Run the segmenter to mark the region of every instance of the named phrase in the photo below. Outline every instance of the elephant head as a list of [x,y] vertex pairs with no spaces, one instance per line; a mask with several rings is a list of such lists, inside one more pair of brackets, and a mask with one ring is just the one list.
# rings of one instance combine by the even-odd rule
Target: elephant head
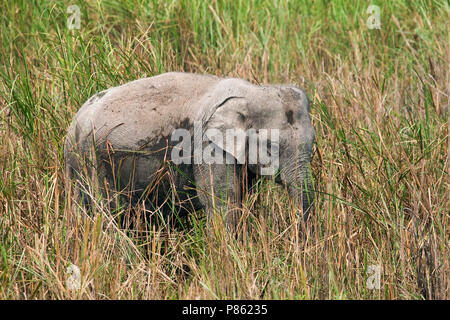
[[[312,208],[313,200],[313,186],[309,167],[311,156],[312,147],[315,137],[315,131],[311,123],[309,112],[309,102],[305,93],[299,88],[292,86],[256,86],[244,81],[236,79],[226,79],[204,102],[208,107],[207,112],[203,113],[204,134],[220,148],[237,160],[246,162],[253,173],[275,176],[275,181],[287,187],[290,195],[297,204],[302,204],[303,216],[306,221]],[[226,130],[237,129],[245,133],[245,138],[235,140],[231,143],[225,139],[216,139],[213,132],[221,132],[222,137],[226,136]],[[268,156],[275,162],[274,172],[267,171],[267,163],[261,163],[261,154],[255,157],[255,152],[264,152],[267,145]],[[254,141],[258,141],[258,148],[255,148]]]

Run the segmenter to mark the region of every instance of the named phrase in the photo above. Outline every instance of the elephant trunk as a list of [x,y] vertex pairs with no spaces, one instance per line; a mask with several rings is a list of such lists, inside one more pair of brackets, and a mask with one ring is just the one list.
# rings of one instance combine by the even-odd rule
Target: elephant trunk
[[295,172],[291,172],[291,174],[287,174],[285,181],[290,195],[295,202],[302,205],[304,222],[305,221],[306,223],[313,209],[314,197],[314,190],[310,171],[307,164],[303,164],[296,168]]

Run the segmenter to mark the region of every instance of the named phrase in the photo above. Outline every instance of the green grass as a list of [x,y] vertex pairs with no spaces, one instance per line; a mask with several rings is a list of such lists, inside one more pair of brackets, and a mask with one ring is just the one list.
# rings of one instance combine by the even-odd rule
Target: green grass
[[[449,212],[448,181],[449,10],[447,1],[374,1],[381,9],[381,30],[369,30],[366,25],[368,1],[215,1],[211,2],[190,0],[158,1],[127,0],[102,2],[5,1],[0,4],[0,225],[0,299],[144,299],[228,298],[261,299],[449,299]],[[202,212],[193,213],[185,228],[170,229],[145,226],[151,229],[134,232],[117,228],[108,209],[100,200],[91,215],[73,213],[64,185],[63,141],[69,124],[79,107],[94,93],[138,78],[151,76],[168,71],[183,71],[240,77],[256,83],[293,83],[305,89],[312,102],[312,119],[317,139],[311,170],[319,191],[313,220],[314,232],[299,240],[294,230],[295,218],[286,193],[266,181],[245,202],[243,215],[249,229],[242,242],[236,242],[225,233],[223,223],[217,220],[214,239],[207,239]],[[66,270],[71,262],[81,268],[82,282],[81,290],[71,291],[66,287]],[[371,264],[382,268],[381,290],[367,289],[367,269]],[[81,29],[67,29],[68,4],[78,4],[81,10]]]

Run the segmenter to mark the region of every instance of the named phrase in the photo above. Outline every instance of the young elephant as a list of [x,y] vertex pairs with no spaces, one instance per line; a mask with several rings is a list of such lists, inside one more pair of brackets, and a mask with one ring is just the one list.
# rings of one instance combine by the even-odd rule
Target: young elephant
[[228,226],[234,229],[239,223],[239,210],[227,209],[229,203],[238,203],[247,182],[261,174],[275,177],[276,181],[286,186],[293,199],[302,205],[303,217],[307,218],[312,206],[312,181],[308,170],[315,133],[310,120],[308,99],[303,91],[297,87],[276,85],[259,86],[240,79],[183,73],[166,73],[157,76],[138,80],[97,93],[86,102],[77,113],[68,131],[64,152],[67,179],[76,180],[75,199],[86,198],[87,180],[97,176],[99,185],[105,196],[113,199],[119,195],[130,204],[143,203],[152,210],[165,207],[163,203],[170,203],[180,209],[194,209],[204,208],[210,220],[215,209],[223,209]]

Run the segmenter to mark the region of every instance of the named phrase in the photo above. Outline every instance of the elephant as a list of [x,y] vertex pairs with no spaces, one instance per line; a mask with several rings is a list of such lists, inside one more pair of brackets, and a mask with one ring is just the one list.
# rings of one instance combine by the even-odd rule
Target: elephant
[[[154,210],[161,209],[168,214],[176,209],[179,214],[204,208],[209,226],[216,212],[223,212],[227,228],[236,231],[241,219],[240,211],[236,208],[254,181],[264,175],[287,188],[289,195],[297,204],[299,218],[307,221],[313,206],[313,184],[309,168],[315,135],[310,116],[310,103],[304,91],[293,85],[256,85],[242,79],[180,72],[170,72],[147,78],[140,79],[99,92],[86,101],[76,114],[68,130],[64,147],[65,173],[67,181],[73,182],[74,197],[79,204],[89,205],[89,197],[85,195],[89,178],[96,178],[102,193],[110,198],[119,199],[131,206],[141,203]],[[263,156],[254,156],[260,150],[266,150],[266,156],[273,155],[272,171],[263,160]],[[234,137],[227,133],[233,129],[241,134]],[[163,210],[170,203],[170,210]],[[274,133],[269,139],[269,131]]]

